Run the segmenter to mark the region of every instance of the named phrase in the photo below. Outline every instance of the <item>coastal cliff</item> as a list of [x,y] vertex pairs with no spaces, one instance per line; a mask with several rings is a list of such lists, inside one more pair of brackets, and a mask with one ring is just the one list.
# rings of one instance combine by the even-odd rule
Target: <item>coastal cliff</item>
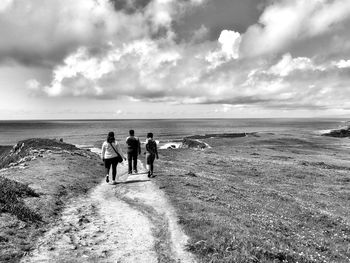
[[59,216],[66,202],[71,199],[83,194],[100,182],[103,172],[103,168],[97,155],[85,150],[80,149],[70,144],[48,139],[31,139],[21,141],[12,147],[2,147],[0,163],[0,210],[0,262],[18,262],[35,244],[35,240],[48,230]]

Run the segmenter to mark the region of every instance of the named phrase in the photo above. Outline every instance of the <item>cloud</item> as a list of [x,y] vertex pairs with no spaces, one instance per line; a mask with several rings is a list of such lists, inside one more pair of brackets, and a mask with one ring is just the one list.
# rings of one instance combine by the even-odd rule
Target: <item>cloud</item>
[[335,65],[339,68],[350,68],[350,60],[341,60],[339,61],[334,63],[334,65]]
[[26,84],[27,88],[30,90],[36,91],[40,90],[40,84],[37,80],[33,79],[31,79],[27,81]]
[[[220,111],[228,113],[236,106],[252,105],[263,108],[306,109],[327,109],[341,105],[350,107],[346,99],[350,94],[349,58],[344,47],[350,47],[350,40],[345,25],[349,23],[350,5],[347,0],[316,0],[310,1],[294,0],[272,1],[265,7],[259,20],[244,32],[238,33],[234,28],[222,30],[216,41],[207,40],[208,29],[203,26],[193,32],[193,37],[186,42],[177,40],[174,25],[189,10],[205,2],[197,0],[180,1],[170,0],[78,0],[74,1],[62,0],[45,1],[13,0],[0,4],[0,32],[4,40],[0,42],[0,61],[10,60],[27,65],[45,66],[51,69],[51,76],[28,80],[27,86],[30,93],[57,98],[64,97],[85,97],[97,99],[113,99],[124,98],[135,101],[165,102],[179,104],[221,104]],[[320,48],[319,37],[332,39],[331,44],[324,48],[322,54],[309,54],[304,43]],[[294,55],[297,48],[304,50],[304,55]],[[335,49],[336,44],[343,48]]]
[[21,1],[17,0],[13,0],[6,9],[0,16],[0,33],[2,37],[0,44],[0,60],[11,59],[24,64],[34,64],[53,65],[60,61],[72,52],[81,46],[100,47],[109,41],[118,42],[117,33],[123,33],[123,40],[126,41],[132,38],[139,37],[145,34],[145,30],[142,19],[139,15],[135,15],[132,20],[125,14],[121,12],[117,13],[107,1],[99,0],[94,1],[90,0],[78,0],[74,1],[64,0],[57,0],[47,1],[43,0],[31,1],[27,0]]
[[203,50],[212,50],[213,46],[209,45],[202,45],[200,49],[189,50],[185,45],[181,46],[170,44],[166,47],[160,46],[150,39],[132,42],[121,49],[111,46],[109,51],[95,58],[87,48],[80,49],[65,60],[65,64],[55,68],[53,81],[46,86],[40,86],[40,91],[54,97],[61,96],[91,97],[105,99],[111,99],[126,97],[136,101],[165,102],[192,104],[213,104],[236,105],[240,106],[251,105],[267,108],[300,109],[325,109],[347,104],[345,98],[350,95],[350,79],[349,68],[338,68],[339,61],[323,62],[319,64],[312,59],[305,57],[298,57],[294,58],[288,53],[284,55],[278,60],[231,60],[215,68],[202,57]]
[[230,60],[239,58],[239,48],[241,41],[241,37],[240,33],[234,31],[224,30],[220,33],[220,35],[218,39],[219,49],[211,52],[206,56],[206,60],[210,63],[211,63],[213,68],[214,68]]
[[138,12],[143,11],[147,5],[152,1],[150,0],[111,0],[110,2],[112,3],[116,11],[122,11],[131,14]]
[[294,44],[304,39],[309,39],[319,35],[328,33],[337,30],[344,30],[342,27],[346,21],[350,19],[350,2],[347,0],[336,0],[332,1],[324,0],[314,0],[310,1],[298,0],[284,0],[280,1],[275,1],[265,9],[259,20],[259,23],[250,26],[242,39],[241,51],[244,56],[254,56],[267,54],[284,52]]
[[181,56],[174,50],[160,50],[158,46],[151,40],[134,41],[120,49],[112,46],[108,51],[98,57],[93,56],[87,48],[81,48],[75,53],[66,58],[63,65],[59,66],[54,70],[53,79],[49,85],[42,87],[42,90],[50,96],[88,96],[106,98],[116,98],[122,96],[131,96],[135,97],[142,96],[163,96],[164,92],[161,84],[168,75],[168,70],[176,65],[177,61]]
[[323,70],[323,67],[319,66],[317,67],[315,66],[310,58],[304,57],[292,58],[292,56],[288,53],[284,55],[283,55],[282,59],[275,65],[274,65],[268,70],[272,73],[278,75],[282,77],[288,76],[291,72],[298,70],[300,71],[304,71]]
[[13,0],[4,0],[0,2],[0,12],[5,12],[7,9],[8,8],[12,5]]
[[[172,0],[135,1],[128,0],[122,1],[96,0],[52,0],[48,1],[44,0],[7,0],[0,3],[0,33],[1,37],[0,48],[0,61],[14,61],[28,65],[54,66],[81,47],[103,49],[106,44],[111,42],[115,45],[121,45],[125,43],[146,37],[166,36],[171,38],[173,33],[170,27],[173,18],[183,7],[199,4],[198,0],[179,2]],[[129,12],[130,8],[135,9],[135,13]],[[164,34],[159,33],[163,30]],[[142,10],[136,13],[138,9]]]

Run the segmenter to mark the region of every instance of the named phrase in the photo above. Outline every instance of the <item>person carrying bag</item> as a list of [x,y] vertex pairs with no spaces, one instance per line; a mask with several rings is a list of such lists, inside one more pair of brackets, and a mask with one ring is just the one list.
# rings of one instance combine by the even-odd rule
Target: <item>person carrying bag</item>
[[118,143],[115,139],[114,132],[109,132],[107,138],[107,140],[102,144],[101,159],[103,160],[105,168],[106,176],[106,181],[108,184],[109,180],[109,175],[110,167],[112,167],[112,184],[116,184],[117,165],[126,159]]

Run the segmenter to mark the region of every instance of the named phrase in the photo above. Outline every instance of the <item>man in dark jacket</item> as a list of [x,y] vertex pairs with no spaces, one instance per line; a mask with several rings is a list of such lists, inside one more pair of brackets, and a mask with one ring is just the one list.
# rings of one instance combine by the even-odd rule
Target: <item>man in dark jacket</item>
[[135,138],[135,134],[134,130],[130,130],[129,133],[130,136],[126,139],[127,148],[128,168],[128,174],[132,174],[132,169],[135,173],[139,172],[137,170],[137,158],[138,154],[141,154],[141,147],[139,139],[136,136]]

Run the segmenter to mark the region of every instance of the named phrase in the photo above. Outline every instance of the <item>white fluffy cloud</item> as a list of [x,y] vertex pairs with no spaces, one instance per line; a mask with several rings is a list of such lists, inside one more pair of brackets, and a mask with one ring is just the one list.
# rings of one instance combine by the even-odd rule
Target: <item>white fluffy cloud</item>
[[104,48],[107,43],[111,42],[116,45],[126,43],[156,34],[163,28],[170,38],[173,34],[170,28],[173,16],[178,13],[181,6],[199,4],[198,0],[193,0],[179,5],[176,0],[153,0],[142,10],[129,14],[123,10],[116,10],[109,0],[49,0],[7,0],[0,3],[0,60],[14,60],[24,64],[32,64],[55,65],[80,47]]
[[335,65],[339,68],[350,68],[350,60],[341,60],[339,61],[334,63],[334,65]]
[[218,44],[220,47],[216,50],[211,52],[206,56],[206,60],[210,63],[211,63],[213,68],[214,68],[230,60],[239,58],[239,49],[241,41],[241,37],[240,33],[234,31],[224,30],[223,30],[220,35],[218,39]]
[[[40,0],[32,1],[26,0],[22,1],[16,0],[12,0],[6,8],[6,11],[0,15],[0,33],[2,37],[0,44],[0,60],[11,59],[30,64],[40,64],[55,63],[55,61],[59,61],[77,48],[82,45],[97,46],[103,45],[105,41],[112,40],[115,34],[126,29],[123,23],[128,22],[124,14],[114,12],[112,6],[101,0],[95,1],[75,0],[77,1],[61,0],[54,0],[50,1]],[[142,25],[136,18],[132,22],[136,24],[135,28],[139,28],[137,35],[142,35]]]
[[160,93],[164,93],[163,85],[169,77],[169,70],[175,67],[178,59],[182,56],[174,49],[160,49],[152,40],[139,40],[125,45],[121,48],[110,46],[109,50],[103,54],[99,54],[99,57],[94,57],[87,48],[81,48],[75,53],[65,59],[64,64],[55,68],[53,80],[49,85],[42,88],[49,96],[95,96],[105,98],[114,98],[120,96],[132,96],[137,97],[139,93],[147,97],[148,92],[152,94]]
[[315,66],[310,58],[304,57],[292,58],[292,56],[288,53],[284,55],[283,55],[282,59],[276,64],[272,66],[268,71],[272,73],[278,75],[282,77],[288,76],[291,72],[296,71],[294,70],[305,71],[323,70],[325,69],[321,66]]
[[[317,37],[328,36],[332,39],[346,39],[348,29],[343,27],[350,17],[350,2],[346,0],[291,0],[273,1],[266,7],[257,23],[249,27],[247,31],[239,33],[232,29],[223,30],[216,41],[204,40],[208,30],[203,26],[193,34],[193,38],[188,42],[178,40],[173,24],[186,10],[204,2],[200,0],[183,1],[169,0],[153,0],[145,1],[142,7],[132,6],[133,1],[126,1],[127,10],[113,6],[109,0],[54,0],[50,1],[10,0],[0,3],[0,33],[3,37],[0,43],[0,61],[11,60],[24,64],[47,65],[52,71],[52,78],[30,79],[27,83],[30,92],[52,97],[90,97],[100,99],[110,99],[125,97],[135,101],[144,101],[201,104],[207,103],[225,105],[217,111],[228,113],[236,105],[255,105],[260,107],[311,108],[327,109],[341,104],[350,107],[345,99],[350,95],[349,56],[339,51],[334,58],[334,50],[325,48],[321,54],[295,56],[291,50],[297,45],[316,43]],[[347,46],[344,40],[342,46]]]
[[271,5],[266,8],[260,18],[258,23],[249,27],[242,40],[241,52],[246,56],[253,56],[272,53],[277,53],[285,51],[298,41],[311,38],[338,29],[343,30],[344,21],[350,20],[350,1],[346,0],[312,0],[308,1],[300,0],[283,0],[281,1],[276,1]]

